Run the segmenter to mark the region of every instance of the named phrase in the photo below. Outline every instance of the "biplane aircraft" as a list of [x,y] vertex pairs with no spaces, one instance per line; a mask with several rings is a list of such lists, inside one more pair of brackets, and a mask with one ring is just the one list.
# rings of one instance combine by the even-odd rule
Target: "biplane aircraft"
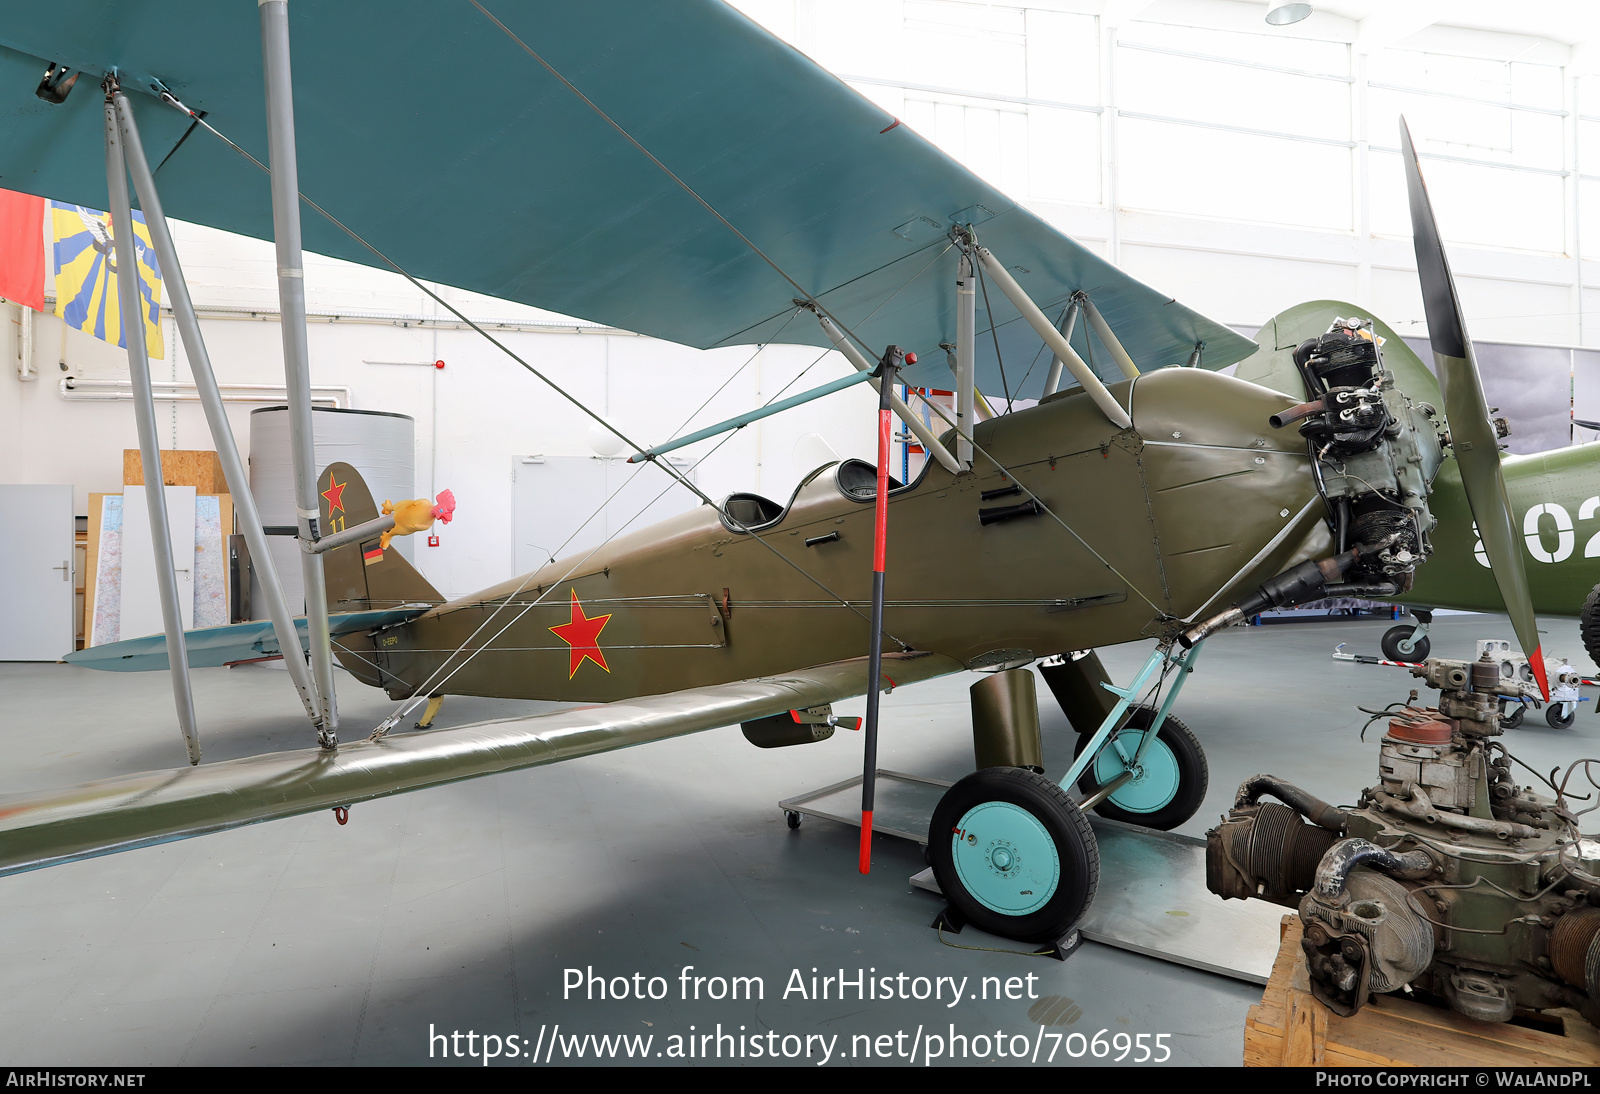
[[[10,187],[128,215],[130,174],[203,395],[211,372],[164,216],[277,240],[296,463],[307,617],[270,596],[271,622],[163,636],[88,649],[67,659],[98,668],[171,668],[181,723],[198,760],[184,668],[283,651],[318,737],[318,747],[92,784],[0,803],[0,872],[13,872],[738,723],[757,745],[800,744],[833,732],[832,702],[868,695],[863,846],[869,847],[875,699],[881,690],[967,669],[988,671],[975,690],[980,770],[951,789],[933,819],[929,849],[946,896],[973,923],[1024,940],[1060,938],[1093,899],[1098,859],[1085,807],[1169,829],[1191,816],[1206,790],[1204,752],[1168,712],[1205,636],[1255,611],[1342,593],[1399,598],[1435,550],[1471,553],[1470,512],[1494,577],[1473,565],[1426,603],[1503,599],[1537,668],[1537,630],[1488,412],[1413,157],[1413,211],[1443,400],[1426,370],[1384,327],[1325,301],[1278,317],[1258,346],[1113,268],[963,168],[808,59],[716,0],[660,5],[400,0],[381,9],[322,0],[239,3],[36,4],[0,24],[0,181]],[[393,530],[351,465],[311,466],[299,253],[312,250],[700,347],[784,341],[837,347],[857,371],[807,397],[859,380],[881,389],[880,459],[820,466],[785,500],[740,493],[448,603],[382,539]],[[393,732],[423,703],[453,693],[566,700],[590,706],[428,732]],[[1043,775],[1029,664],[1049,658],[1042,672],[1082,735],[1080,754],[1059,783]],[[404,705],[366,739],[339,741],[331,657]],[[1089,649],[1142,638],[1158,642],[1130,685],[1113,689]],[[930,459],[912,482],[887,477],[888,414],[918,433]],[[892,396],[895,381],[956,391],[949,418],[933,432]],[[247,537],[261,535],[226,420],[207,410]],[[977,391],[1040,402],[980,422]],[[622,437],[644,462],[656,461],[674,439]],[[1215,372],[1243,359],[1256,383]]]

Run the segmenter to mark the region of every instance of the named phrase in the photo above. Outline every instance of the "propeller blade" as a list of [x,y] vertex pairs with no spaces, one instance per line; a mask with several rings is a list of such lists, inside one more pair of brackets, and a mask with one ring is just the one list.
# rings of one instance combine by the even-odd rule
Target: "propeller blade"
[[1549,689],[1523,558],[1519,547],[1500,461],[1498,437],[1491,424],[1472,343],[1467,333],[1457,293],[1407,125],[1401,118],[1401,134],[1414,243],[1431,344],[1436,364],[1455,458],[1459,466],[1469,506],[1478,529],[1489,563],[1519,642],[1547,702]]

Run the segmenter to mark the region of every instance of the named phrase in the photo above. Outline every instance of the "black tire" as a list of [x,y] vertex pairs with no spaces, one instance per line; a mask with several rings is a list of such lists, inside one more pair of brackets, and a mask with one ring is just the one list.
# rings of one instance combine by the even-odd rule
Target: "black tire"
[[1525,716],[1526,708],[1525,704],[1518,702],[1510,714],[1504,712],[1513,705],[1506,701],[1502,701],[1499,725],[1502,730],[1508,730],[1520,727]]
[[1580,612],[1580,634],[1585,650],[1596,665],[1600,667],[1600,585],[1596,585],[1586,599]]
[[785,816],[787,827],[792,830],[798,829],[802,822],[802,814],[795,811],[786,811]]
[[[1166,745],[1177,765],[1179,780],[1176,791],[1167,803],[1149,812],[1142,812],[1122,807],[1109,797],[1093,808],[1099,816],[1166,832],[1184,823],[1195,814],[1205,798],[1209,782],[1208,764],[1202,746],[1193,732],[1184,722],[1169,713],[1157,737],[1156,744]],[[1146,730],[1153,721],[1155,712],[1146,706],[1134,709],[1123,730]],[[1078,778],[1077,787],[1086,796],[1097,792],[1102,786],[1092,765]],[[1074,749],[1075,759],[1091,739],[1091,735],[1080,735]]]
[[[1097,845],[1086,818],[1065,791],[1049,778],[1024,768],[997,767],[980,770],[950,787],[936,807],[930,825],[928,851],[935,878],[947,900],[973,925],[984,931],[1025,942],[1050,942],[1063,937],[1081,918],[1091,903],[1098,883],[1099,858]],[[957,842],[966,838],[962,865],[970,869],[974,861],[971,849],[983,852],[982,833],[963,829],[961,822],[983,807],[997,805],[1012,806],[1011,815],[1020,810],[1042,827],[1055,854],[1054,890],[1041,896],[1045,903],[1026,912],[1010,913],[987,904],[964,883],[956,862]],[[1021,864],[1035,858],[1040,848],[1031,845],[1018,853]],[[996,879],[1003,879],[1002,867],[990,871]],[[984,825],[981,813],[971,823]]]
[[1391,628],[1384,634],[1380,643],[1384,658],[1392,661],[1409,662],[1419,662],[1426,659],[1431,647],[1430,639],[1426,635],[1418,640],[1411,654],[1404,654],[1399,648],[1399,643],[1410,638],[1416,628],[1407,624]]
[[1547,724],[1553,728],[1560,729],[1569,729],[1576,723],[1577,705],[1573,705],[1571,712],[1563,718],[1560,713],[1563,704],[1559,702],[1552,702],[1547,705],[1545,713]]

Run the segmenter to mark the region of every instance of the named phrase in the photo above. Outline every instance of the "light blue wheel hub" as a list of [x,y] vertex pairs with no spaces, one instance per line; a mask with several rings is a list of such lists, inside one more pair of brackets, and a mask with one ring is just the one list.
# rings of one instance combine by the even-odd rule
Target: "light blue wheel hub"
[[[1122,810],[1135,813],[1155,813],[1174,801],[1180,787],[1181,773],[1172,749],[1157,736],[1145,748],[1132,778],[1109,796],[1108,801]],[[1136,755],[1145,737],[1145,730],[1125,730],[1115,739],[1115,746],[1102,749],[1093,766],[1094,777],[1098,785],[1105,786],[1129,769],[1116,747],[1120,746],[1130,758]]]
[[1055,843],[1045,826],[1027,810],[1007,802],[986,802],[966,812],[953,835],[953,865],[965,890],[985,908],[1004,915],[1023,916],[1043,908],[1056,893],[1061,877],[1060,859]]

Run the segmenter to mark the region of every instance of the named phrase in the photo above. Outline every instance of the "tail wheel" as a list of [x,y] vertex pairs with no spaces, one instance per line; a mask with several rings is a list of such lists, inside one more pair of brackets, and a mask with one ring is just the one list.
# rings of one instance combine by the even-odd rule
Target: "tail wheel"
[[[1208,764],[1199,741],[1187,725],[1169,713],[1154,741],[1143,749],[1134,777],[1093,808],[1100,816],[1159,830],[1172,830],[1191,818],[1200,807],[1209,786]],[[1144,707],[1135,709],[1115,739],[1123,753],[1108,743],[1078,781],[1078,789],[1086,795],[1095,793],[1127,770],[1122,753],[1134,758],[1154,717],[1154,710]],[[1091,736],[1080,735],[1074,753],[1081,753]]]
[[984,931],[1027,942],[1055,941],[1065,935],[1087,910],[1098,884],[1099,852],[1086,818],[1065,791],[1047,777],[1023,768],[986,768],[966,777],[947,791],[932,815],[928,847],[934,874],[946,898],[968,921]]
[[1402,650],[1399,644],[1411,638],[1416,628],[1409,625],[1402,625],[1388,629],[1381,639],[1380,646],[1385,659],[1403,662],[1420,662],[1426,659],[1431,647],[1431,643],[1427,635],[1417,639],[1409,652]]

